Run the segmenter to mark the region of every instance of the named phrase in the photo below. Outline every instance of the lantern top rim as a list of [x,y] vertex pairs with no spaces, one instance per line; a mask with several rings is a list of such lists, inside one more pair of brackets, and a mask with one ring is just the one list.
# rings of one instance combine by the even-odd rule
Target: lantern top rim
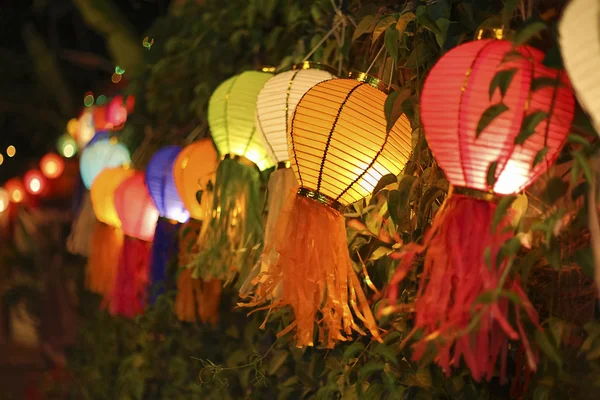
[[357,70],[353,70],[349,72],[348,77],[349,79],[353,79],[358,81],[369,85],[381,91],[386,94],[390,93],[388,86],[384,81],[366,73]]
[[332,67],[326,64],[319,62],[308,61],[304,61],[304,62],[291,65],[280,69],[275,72],[277,74],[285,72],[293,71],[306,70],[311,69],[322,70],[330,73],[335,76],[337,75],[337,71]]

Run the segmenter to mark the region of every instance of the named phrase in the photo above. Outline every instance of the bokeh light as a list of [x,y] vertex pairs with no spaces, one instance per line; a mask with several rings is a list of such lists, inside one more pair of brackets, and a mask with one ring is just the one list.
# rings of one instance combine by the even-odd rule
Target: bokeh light
[[84,105],[87,107],[89,107],[93,105],[94,103],[94,98],[93,94],[89,93],[85,95],[84,100]]
[[9,195],[6,189],[0,187],[0,213],[6,211],[9,205]]
[[123,76],[116,73],[113,73],[112,78],[111,76],[111,81],[114,83],[119,83],[121,81],[122,77]]
[[20,203],[24,200],[25,196],[25,189],[21,180],[17,178],[13,178],[8,180],[5,184],[5,188],[8,193],[10,201],[14,203]]
[[34,169],[27,172],[24,177],[25,188],[30,194],[37,195],[44,191],[46,184],[46,180],[42,173],[38,169]]
[[115,73],[119,75],[121,75],[125,73],[125,69],[117,65],[115,68]]
[[7,147],[6,152],[9,158],[10,157],[14,157],[15,153],[16,155],[16,150],[15,146],[11,145]]
[[77,150],[77,146],[76,142],[73,137],[67,134],[60,136],[57,142],[57,149],[59,154],[66,158],[71,158],[76,154]]
[[104,95],[100,95],[96,100],[96,105],[101,106],[105,105],[107,101],[107,97]]
[[54,153],[49,153],[44,156],[40,161],[40,167],[42,172],[47,178],[51,179],[55,179],[59,177],[63,173],[65,165],[63,159],[58,155]]
[[78,119],[74,118],[72,118],[67,124],[67,133],[74,137],[76,137],[78,131],[78,127],[79,123]]
[[0,155],[0,165],[2,165],[4,161],[4,157],[1,153]]

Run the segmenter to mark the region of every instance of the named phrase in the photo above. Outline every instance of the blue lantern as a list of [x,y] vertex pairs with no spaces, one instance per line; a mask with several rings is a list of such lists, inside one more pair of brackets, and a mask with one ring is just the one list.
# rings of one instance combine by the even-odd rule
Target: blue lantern
[[80,173],[84,184],[87,189],[90,189],[93,182],[100,172],[107,168],[112,168],[131,163],[130,153],[126,146],[112,139],[100,139],[84,149],[80,159]]

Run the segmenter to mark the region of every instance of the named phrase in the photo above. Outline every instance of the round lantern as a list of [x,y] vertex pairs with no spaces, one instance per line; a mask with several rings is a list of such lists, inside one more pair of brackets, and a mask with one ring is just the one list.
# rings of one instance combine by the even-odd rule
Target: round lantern
[[25,198],[26,193],[25,188],[21,180],[17,178],[11,178],[6,182],[4,187],[8,193],[10,202],[17,203],[21,203]]
[[33,195],[38,195],[42,193],[46,188],[47,183],[46,179],[42,173],[38,169],[34,169],[27,172],[24,177],[24,181],[25,187],[28,192]]
[[346,242],[345,220],[342,211],[346,205],[362,199],[370,193],[383,175],[400,173],[411,154],[411,125],[403,114],[390,131],[386,133],[386,119],[384,113],[385,93],[383,84],[376,79],[364,74],[352,74],[350,79],[333,79],[317,84],[303,96],[292,115],[288,138],[290,160],[299,186],[283,207],[275,228],[274,247],[279,254],[277,259],[272,261],[263,277],[258,278],[254,298],[248,305],[257,305],[268,299],[278,285],[282,285],[281,295],[273,299],[270,307],[291,306],[294,312],[297,346],[312,346],[315,324],[319,329],[318,340],[321,345],[332,348],[337,341],[347,340],[354,330],[362,333],[351,311],[361,320],[376,340],[380,340],[378,329],[359,281],[353,270]]
[[248,71],[231,78],[220,85],[211,96],[208,107],[208,120],[213,140],[222,157],[216,173],[212,210],[214,217],[207,226],[202,242],[203,248],[194,264],[196,274],[206,280],[215,279],[231,281],[239,274],[238,284],[243,283],[250,271],[248,265],[254,265],[260,253],[255,250],[261,245],[263,234],[263,223],[261,214],[260,181],[260,171],[274,165],[274,161],[270,158],[256,129],[254,116],[258,94],[272,74],[264,72]]
[[69,134],[65,134],[58,138],[57,145],[57,150],[63,157],[68,158],[72,158],[76,154],[77,150],[77,144],[75,140]]
[[212,137],[218,150],[221,155],[229,155],[246,158],[263,170],[274,165],[274,161],[270,157],[255,126],[255,112],[258,94],[266,83],[273,75],[270,73],[254,71],[246,71],[227,80],[217,87],[211,96],[208,107],[208,120]]
[[106,114],[106,120],[113,128],[118,127],[124,124],[127,120],[128,112],[122,96],[115,96],[110,102],[107,107]]
[[63,159],[55,153],[49,153],[44,156],[40,161],[40,168],[45,177],[49,179],[55,179],[59,177],[63,173],[65,166]]
[[131,318],[143,312],[146,302],[146,293],[148,285],[148,272],[150,260],[151,242],[154,237],[158,216],[158,211],[154,205],[144,181],[144,173],[137,172],[132,176],[125,179],[117,188],[114,195],[115,207],[122,224],[122,230],[125,235],[114,285],[110,301],[110,312]]
[[130,153],[126,146],[114,140],[101,139],[92,145],[85,148],[81,155],[80,162],[80,172],[84,185],[89,189],[97,175],[104,169],[130,164]]
[[86,145],[85,147],[88,147],[102,140],[107,140],[111,139],[111,137],[110,132],[106,130],[101,130],[103,131],[97,131],[92,138]]
[[205,219],[207,208],[210,212],[210,201],[212,198],[209,193],[214,185],[215,174],[217,167],[218,160],[216,151],[212,141],[208,138],[199,140],[188,145],[180,152],[175,161],[173,167],[173,177],[177,191],[185,207],[192,218],[200,221]]
[[[411,244],[404,246],[398,256],[402,260],[390,284],[389,299],[394,303],[398,294],[398,284],[410,269],[417,254],[426,252],[418,295],[415,301],[415,332],[420,329],[423,335],[414,345],[413,358],[419,360],[432,343],[437,347],[436,362],[449,374],[452,366],[458,366],[462,355],[475,380],[492,379],[499,357],[502,365],[506,365],[507,339],[520,339],[525,347],[530,369],[535,370],[536,360],[521,326],[520,311],[525,311],[534,324],[538,323],[537,314],[521,288],[518,276],[505,275],[506,259],[499,262],[497,256],[502,244],[514,236],[509,213],[505,214],[497,226],[492,227],[498,196],[518,192],[530,185],[556,158],[568,134],[573,116],[574,101],[566,73],[543,66],[544,53],[525,45],[514,49],[512,42],[501,40],[481,40],[462,45],[446,53],[431,70],[425,82],[421,98],[421,117],[427,141],[438,163],[453,186],[451,193],[435,218],[421,245]],[[513,291],[521,300],[521,306],[515,308],[517,330],[508,323],[509,304],[508,297],[501,297],[482,310],[476,300],[486,291],[496,290],[498,286],[507,291]],[[495,76],[509,70],[513,76],[504,94],[497,88],[490,97],[490,88]],[[481,323],[467,334],[456,336],[457,332],[466,332],[475,309],[482,311]],[[490,121],[482,117],[489,109],[501,111]],[[535,82],[555,82],[537,86]]]
[[1,213],[7,210],[8,206],[9,206],[10,198],[9,194],[7,190],[3,188],[0,188],[0,213]]
[[150,160],[146,169],[145,177],[147,186],[150,194],[159,212],[159,216],[180,222],[185,222],[189,217],[189,212],[186,210],[177,190],[173,174],[173,169],[175,161],[182,150],[180,146],[169,146],[163,148],[156,152]]
[[600,133],[600,17],[600,3],[596,0],[572,0],[564,11],[559,26],[559,38],[563,61],[580,103],[592,117],[597,132]]
[[119,228],[121,227],[121,221],[116,211],[114,198],[117,187],[125,180],[136,174],[133,169],[121,167],[103,169],[97,177],[91,187],[90,192],[91,200],[96,217],[100,221],[108,225]]

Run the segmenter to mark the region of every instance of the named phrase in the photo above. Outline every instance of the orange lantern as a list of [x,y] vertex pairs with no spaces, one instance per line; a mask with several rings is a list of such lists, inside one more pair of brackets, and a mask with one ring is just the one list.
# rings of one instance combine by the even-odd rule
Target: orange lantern
[[47,183],[46,179],[42,173],[38,169],[34,169],[29,171],[25,174],[24,179],[25,187],[28,192],[33,195],[38,195],[44,192],[46,188]]
[[355,74],[352,79],[333,79],[315,85],[301,99],[292,116],[288,137],[289,157],[299,186],[291,192],[276,224],[273,246],[279,254],[277,260],[271,262],[267,270],[256,278],[255,298],[248,305],[257,305],[269,299],[277,285],[282,284],[282,295],[273,299],[270,307],[291,306],[294,312],[295,322],[282,331],[279,336],[296,327],[297,346],[313,346],[315,341],[314,328],[318,327],[317,343],[330,348],[338,341],[344,341],[355,331],[363,333],[353,315],[363,322],[375,339],[380,340],[379,332],[359,280],[354,272],[347,248],[345,222],[342,211],[348,205],[369,195],[383,176],[400,173],[411,154],[411,125],[403,114],[388,133],[384,111],[386,96],[382,82],[365,74]]
[[[531,320],[537,325],[537,314],[521,288],[518,276],[510,276],[506,259],[497,262],[501,244],[514,237],[509,212],[496,226],[492,224],[499,196],[517,193],[529,185],[553,163],[566,139],[573,116],[574,100],[566,73],[543,66],[544,53],[528,46],[514,47],[512,42],[501,40],[481,40],[462,45],[446,53],[432,69],[425,82],[421,99],[421,116],[427,141],[438,163],[453,186],[453,190],[436,216],[422,245],[411,244],[403,247],[395,257],[403,259],[390,283],[389,298],[392,303],[396,301],[399,283],[410,269],[417,254],[426,251],[423,271],[415,306],[415,332],[421,329],[422,337],[414,346],[413,359],[420,359],[428,347],[434,343],[437,348],[437,362],[449,376],[452,365],[457,366],[463,357],[475,380],[492,378],[498,358],[502,358],[501,365],[506,365],[507,338],[521,340],[525,348],[530,370],[535,370],[536,360],[521,324],[521,310],[527,312]],[[515,291],[522,304],[515,308],[516,330],[508,323],[509,297],[500,296],[488,305],[477,302],[480,294],[497,290]],[[509,74],[511,78],[507,89],[490,91],[497,74]],[[467,331],[473,312],[481,312],[481,322],[467,334],[458,334]]]
[[116,210],[122,225],[122,229],[125,236],[121,253],[115,282],[112,292],[110,303],[110,310],[112,314],[119,314],[130,318],[143,312],[146,301],[146,292],[148,281],[148,271],[150,260],[150,254],[152,242],[159,214],[151,198],[145,183],[144,174],[140,171],[123,180],[116,190],[114,196],[114,202]]
[[63,159],[55,153],[49,153],[44,156],[40,161],[40,168],[45,177],[49,179],[55,179],[59,177],[63,173],[65,166]]
[[23,202],[25,198],[26,194],[25,188],[22,182],[19,178],[10,178],[5,184],[5,188],[8,193],[10,202],[17,204]]
[[103,296],[108,302],[113,287],[118,263],[122,248],[123,234],[120,228],[121,222],[116,212],[114,200],[114,193],[117,187],[126,179],[132,176],[136,171],[121,167],[104,169],[94,181],[90,190],[90,195],[93,208],[97,220],[94,224],[94,229],[90,241],[90,249],[86,272],[86,287],[90,290]]

